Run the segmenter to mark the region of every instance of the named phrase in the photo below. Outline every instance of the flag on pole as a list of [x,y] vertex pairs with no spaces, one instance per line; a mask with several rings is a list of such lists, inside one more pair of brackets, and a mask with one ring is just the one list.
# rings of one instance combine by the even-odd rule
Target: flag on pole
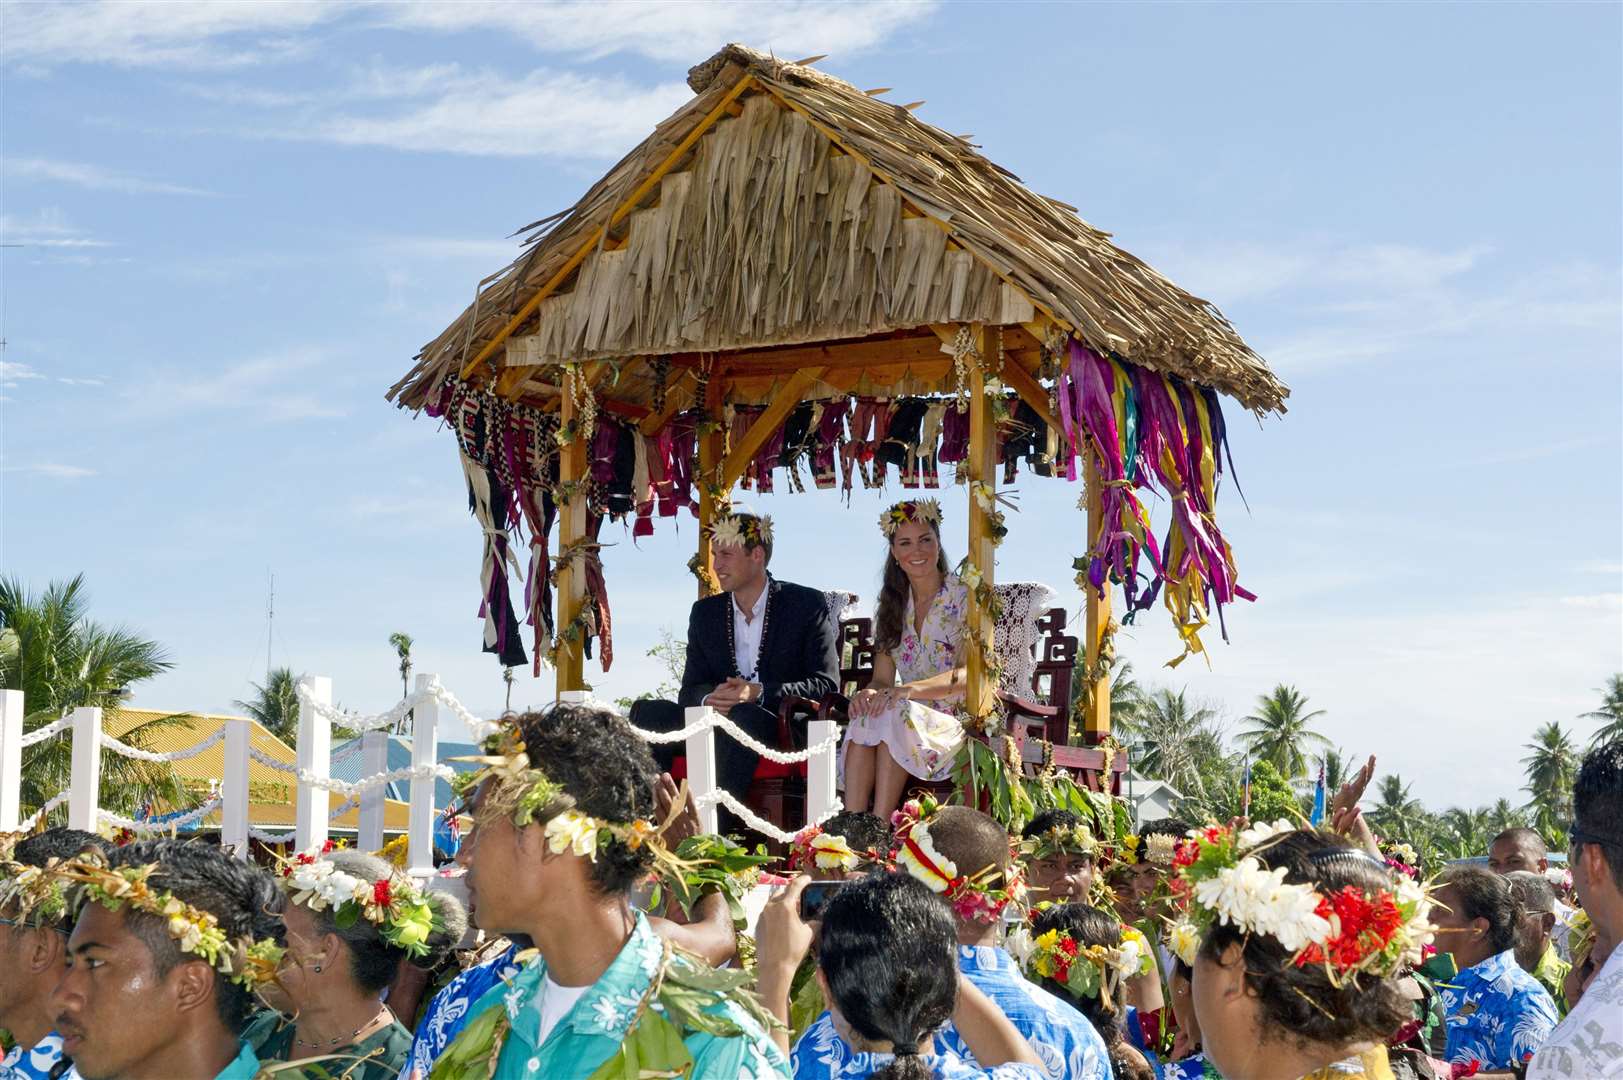
[[1316,781],[1312,811],[1310,815],[1310,824],[1317,826],[1322,823],[1326,813],[1326,776],[1324,760],[1322,758]]
[[1242,809],[1241,816],[1249,819],[1249,811],[1251,800],[1251,788],[1252,780],[1251,765],[1248,755],[1245,759],[1242,781]]

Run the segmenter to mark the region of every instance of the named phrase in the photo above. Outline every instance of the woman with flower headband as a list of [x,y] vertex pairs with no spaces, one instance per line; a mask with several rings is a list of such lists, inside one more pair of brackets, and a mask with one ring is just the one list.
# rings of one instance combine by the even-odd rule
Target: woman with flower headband
[[963,654],[969,598],[967,586],[951,572],[940,542],[941,509],[935,499],[901,501],[885,511],[879,522],[889,544],[875,616],[873,680],[851,698],[842,756],[845,806],[888,817],[898,806],[910,776],[937,781],[948,775],[965,736],[961,720],[943,708],[963,701],[966,675]]
[[[897,869],[925,884],[952,914],[958,943],[958,972],[996,1004],[1033,1048],[1047,1080],[1106,1080],[1111,1075],[1103,1039],[1075,1008],[1024,978],[1012,954],[999,943],[1004,916],[1016,912],[1023,890],[1003,827],[988,815],[962,805],[937,808],[931,799],[911,801],[894,817],[898,828]],[[837,1075],[852,1052],[827,1012],[811,1024],[794,1049],[795,1076],[801,1080]],[[933,1039],[936,1053],[974,1060],[971,1047],[954,1025],[948,1024]]]
[[468,904],[486,932],[526,936],[533,944],[517,973],[472,1003],[467,1024],[431,1065],[434,1080],[503,1080],[651,1074],[738,1078],[786,1076],[786,1063],[764,1031],[765,1015],[746,989],[743,972],[717,971],[665,942],[630,902],[630,892],[655,863],[676,865],[652,816],[656,772],[647,746],[622,718],[590,706],[564,705],[508,719],[486,744],[468,801],[476,825],[456,859],[467,868]]
[[459,902],[444,893],[427,893],[381,858],[356,851],[334,850],[315,855],[299,854],[282,864],[279,876],[287,897],[283,912],[287,949],[275,989],[266,995],[273,1006],[254,1018],[244,1035],[262,1062],[328,1058],[322,1065],[331,1074],[359,1080],[391,1080],[399,1071],[411,1046],[411,1035],[380,998],[404,961],[429,968],[446,956],[466,932],[466,915]]
[[161,1077],[181,1080],[250,1080],[261,1068],[252,1048],[240,1038],[256,993],[273,980],[280,957],[281,920],[274,913],[279,893],[270,875],[212,845],[166,840],[137,842],[115,850],[106,858],[80,858],[57,867],[62,881],[80,886],[81,909],[68,943],[68,962],[52,998],[65,1053],[85,1080]]
[[1153,1080],[1153,1070],[1143,1055],[1126,1040],[1127,1013],[1126,986],[1130,979],[1153,973],[1150,944],[1142,934],[1102,910],[1080,903],[1057,904],[1032,913],[1032,949],[1024,961],[1026,976],[1074,1006],[1091,1022],[1104,1041],[1115,1080]]
[[1207,1060],[1229,1080],[1311,1078],[1315,1080],[1391,1080],[1385,1040],[1411,1018],[1398,978],[1418,957],[1431,932],[1431,903],[1423,886],[1390,872],[1379,859],[1331,835],[1294,828],[1284,821],[1242,829],[1208,827],[1177,853],[1178,875],[1173,887],[1186,908],[1169,932],[1169,944],[1193,970],[1192,996]]

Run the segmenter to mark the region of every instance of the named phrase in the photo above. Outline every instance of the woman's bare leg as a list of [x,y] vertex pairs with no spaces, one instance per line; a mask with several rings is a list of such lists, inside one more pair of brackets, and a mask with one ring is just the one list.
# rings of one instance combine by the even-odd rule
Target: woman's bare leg
[[880,747],[863,745],[851,741],[846,748],[844,777],[845,783],[843,802],[846,809],[854,811],[867,811],[871,806],[875,783],[875,765],[877,756],[889,757],[879,754]]
[[893,756],[888,744],[880,744],[878,757],[879,761],[873,812],[882,819],[888,821],[892,813],[898,808],[910,775],[907,771]]

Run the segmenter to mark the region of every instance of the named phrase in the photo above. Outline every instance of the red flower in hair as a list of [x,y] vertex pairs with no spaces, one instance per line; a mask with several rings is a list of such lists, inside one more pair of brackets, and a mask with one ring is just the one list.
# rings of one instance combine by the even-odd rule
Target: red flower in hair
[[336,849],[336,842],[330,838],[323,842],[323,844],[320,850],[322,854],[329,853]]
[[381,879],[373,883],[373,899],[376,904],[382,907],[388,907],[393,903],[389,879]]
[[1079,947],[1076,941],[1068,935],[1060,939],[1058,947],[1067,957],[1075,957],[1079,951]]

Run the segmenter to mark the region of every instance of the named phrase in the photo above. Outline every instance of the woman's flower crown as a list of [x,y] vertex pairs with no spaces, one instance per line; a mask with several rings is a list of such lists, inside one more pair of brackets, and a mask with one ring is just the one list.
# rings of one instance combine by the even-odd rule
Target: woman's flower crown
[[1379,845],[1386,866],[1395,872],[1409,878],[1418,880],[1420,876],[1419,857],[1414,848],[1407,843],[1396,841],[1382,841]]
[[904,500],[893,505],[884,511],[880,516],[879,523],[881,529],[887,537],[892,537],[900,526],[909,522],[927,522],[939,531],[942,519],[942,513],[938,500],[931,499]]
[[13,855],[16,845],[27,837],[24,832],[0,834],[0,908],[12,903],[17,907],[17,921],[28,922],[32,914],[54,922],[66,914],[67,904],[63,883],[53,872],[54,862],[46,867],[31,866],[14,861]]
[[1034,860],[1052,858],[1062,854],[1095,856],[1101,847],[1086,823],[1079,823],[1075,825],[1057,825],[1035,836],[1023,840],[1019,846],[1023,857]]
[[279,870],[281,882],[291,901],[318,912],[331,909],[335,925],[345,930],[362,917],[375,925],[384,940],[414,957],[426,955],[429,935],[445,929],[442,915],[414,883],[386,878],[370,881],[354,876],[332,862],[318,857],[332,849],[328,846],[315,853],[299,853],[281,863]]
[[926,796],[919,800],[911,800],[893,814],[893,823],[898,826],[898,847],[894,855],[895,864],[945,898],[960,919],[990,924],[998,922],[1007,906],[1023,899],[1025,887],[1016,870],[1007,873],[990,865],[971,875],[961,874],[953,861],[945,857],[934,847],[927,820],[938,808],[935,800]]
[[[1191,966],[1200,943],[1215,924],[1232,925],[1243,933],[1270,936],[1289,952],[1296,967],[1323,966],[1334,986],[1363,972],[1382,978],[1417,960],[1433,929],[1428,920],[1431,904],[1426,889],[1408,878],[1396,874],[1393,887],[1366,891],[1350,885],[1327,895],[1306,884],[1285,881],[1286,868],[1267,869],[1254,854],[1297,828],[1284,820],[1236,831],[1215,826],[1192,833],[1194,852],[1189,857],[1180,852],[1178,893],[1187,900],[1187,912],[1169,928],[1168,945]],[[1349,848],[1331,853],[1338,857],[1375,860]]]
[[243,936],[232,939],[220,928],[216,915],[187,904],[166,890],[156,889],[148,882],[152,875],[163,872],[161,864],[111,869],[94,856],[84,856],[59,864],[53,871],[61,879],[79,886],[78,902],[93,901],[114,912],[127,907],[162,919],[180,949],[207,962],[216,970],[250,991],[273,982],[285,950],[273,940]]
[[865,862],[882,863],[887,861],[884,855],[871,851],[857,851],[851,848],[846,838],[837,834],[825,832],[820,826],[814,825],[801,830],[791,841],[788,865],[789,869],[854,871]]
[[1123,981],[1153,971],[1149,943],[1142,933],[1131,926],[1122,925],[1120,943],[1113,947],[1098,945],[1081,946],[1069,932],[1055,929],[1039,934],[1032,940],[1030,953],[1023,964],[1028,975],[1048,978],[1065,987],[1073,996],[1097,998],[1107,1007],[1111,1007],[1113,996]]
[[772,519],[768,516],[740,513],[720,515],[709,526],[710,541],[714,547],[757,547],[772,543],[773,533]]

